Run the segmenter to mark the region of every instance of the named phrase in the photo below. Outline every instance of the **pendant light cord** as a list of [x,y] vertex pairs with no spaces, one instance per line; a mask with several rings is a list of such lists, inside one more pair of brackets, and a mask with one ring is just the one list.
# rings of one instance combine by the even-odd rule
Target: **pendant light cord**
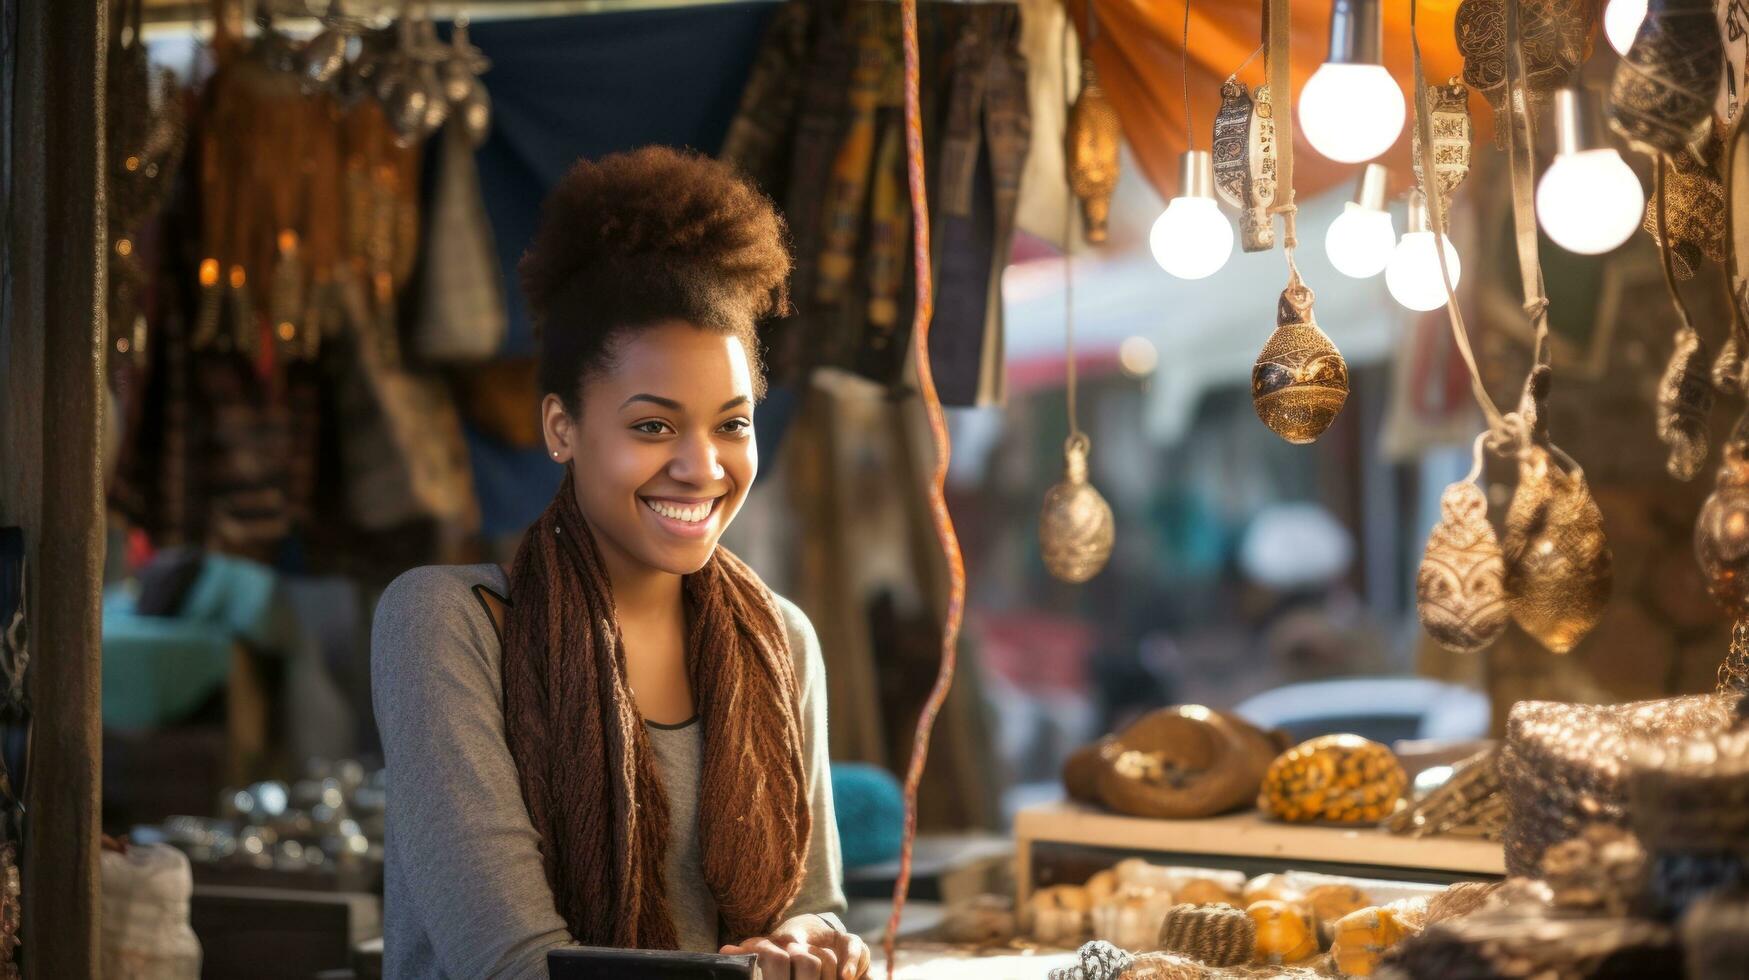
[[1277,159],[1274,201],[1269,211],[1283,217],[1282,243],[1290,274],[1288,289],[1309,300],[1310,289],[1305,286],[1295,260],[1295,250],[1298,244],[1295,218],[1297,211],[1293,183],[1293,155],[1294,133],[1290,43],[1291,29],[1288,0],[1266,0],[1264,23],[1266,38],[1266,68],[1272,103]]
[[1185,0],[1183,18],[1181,58],[1181,82],[1186,132],[1186,150],[1192,150],[1194,144],[1190,108],[1188,76],[1188,62],[1189,58],[1188,35],[1191,5],[1190,0]]
[[1673,252],[1671,239],[1667,224],[1667,193],[1669,165],[1667,155],[1659,153],[1656,158],[1654,169],[1654,192],[1658,246],[1662,276],[1672,303],[1678,314],[1681,329],[1693,330],[1693,326],[1689,310],[1677,284],[1673,266]]
[[934,305],[920,90],[920,60],[917,0],[902,0],[900,11],[903,57],[903,85],[907,172],[912,221],[915,280],[915,303],[913,317],[913,359],[920,393],[934,445],[934,461],[927,488],[929,509],[947,573],[948,593],[942,626],[940,662],[937,678],[918,716],[904,787],[904,818],[899,872],[894,884],[893,903],[883,944],[888,980],[893,980],[896,969],[896,942],[910,882],[917,821],[917,799],[934,723],[951,689],[956,670],[959,633],[964,614],[966,579],[963,556],[945,498],[945,484],[951,453],[951,444],[929,357],[929,331]]
[[[1073,443],[1086,439],[1078,427],[1077,400],[1077,364],[1075,359],[1073,278],[1072,265],[1076,235],[1074,229],[1075,194],[1068,187],[1069,160],[1065,154],[1065,182],[1063,238],[1066,392],[1069,441]],[[1071,21],[1065,12],[1060,44],[1062,69],[1062,94],[1066,120],[1071,109],[1069,41],[1072,29]],[[1084,7],[1090,43],[1093,30],[1093,11],[1089,0]],[[1091,43],[1081,52],[1083,57],[1091,58]]]

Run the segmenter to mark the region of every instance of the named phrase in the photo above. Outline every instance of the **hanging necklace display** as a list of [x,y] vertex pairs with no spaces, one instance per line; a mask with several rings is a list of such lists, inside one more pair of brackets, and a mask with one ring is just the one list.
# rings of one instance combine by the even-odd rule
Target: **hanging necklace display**
[[1619,62],[1610,88],[1609,124],[1636,149],[1649,153],[1677,154],[1704,136],[1713,119],[1713,107],[1725,59],[1713,0],[1651,0],[1633,43]]
[[1697,474],[1708,453],[1708,420],[1714,396],[1708,350],[1693,326],[1687,307],[1675,280],[1673,241],[1665,220],[1671,211],[1666,196],[1668,181],[1668,161],[1660,155],[1655,166],[1655,204],[1659,233],[1659,251],[1664,280],[1679,322],[1675,336],[1673,353],[1661,378],[1655,402],[1656,432],[1669,451],[1665,469],[1676,479],[1688,481]]
[[[1108,502],[1088,481],[1087,459],[1091,440],[1078,428],[1072,265],[1075,237],[1072,199],[1066,197],[1063,216],[1064,262],[1066,395],[1069,435],[1065,442],[1065,477],[1046,492],[1041,508],[1038,531],[1043,561],[1048,571],[1059,580],[1074,584],[1086,582],[1104,568],[1114,545],[1114,518]],[[1089,46],[1093,35],[1092,11],[1087,10]],[[1067,53],[1069,24],[1065,23],[1062,50]],[[1063,96],[1067,102],[1067,77]]]
[[1091,55],[1093,28],[1089,11],[1089,39],[1081,58],[1080,90],[1069,111],[1066,138],[1069,186],[1081,205],[1086,240],[1093,245],[1107,241],[1110,201],[1117,185],[1120,172],[1121,127],[1116,112],[1101,89]]
[[1429,109],[1433,164],[1435,181],[1428,181],[1423,174],[1420,125],[1411,127],[1411,158],[1416,184],[1422,187],[1436,186],[1438,207],[1448,216],[1451,197],[1455,190],[1467,177],[1471,166],[1473,124],[1468,105],[1468,90],[1459,77],[1454,76],[1443,86],[1430,87],[1428,92],[1431,102]]
[[1316,324],[1313,312],[1314,292],[1303,282],[1293,254],[1296,247],[1292,146],[1293,132],[1291,89],[1287,79],[1290,60],[1287,0],[1269,0],[1266,21],[1266,65],[1272,91],[1286,94],[1274,118],[1277,129],[1277,181],[1271,211],[1283,214],[1282,243],[1290,278],[1277,303],[1277,325],[1254,364],[1252,375],[1252,398],[1255,411],[1265,425],[1289,443],[1306,444],[1315,441],[1335,419],[1346,400],[1349,391],[1347,364],[1331,340]]
[[1508,619],[1504,580],[1504,557],[1495,532],[1488,519],[1486,498],[1475,482],[1482,471],[1482,448],[1488,433],[1481,434],[1474,443],[1474,464],[1468,477],[1445,488],[1440,501],[1441,518],[1430,535],[1416,578],[1418,616],[1424,629],[1438,644],[1460,653],[1475,653],[1491,645],[1504,629]]
[[[1570,0],[1522,0],[1511,5],[1515,16],[1521,18],[1521,52],[1525,69],[1519,80],[1533,111],[1551,92],[1567,85],[1591,52],[1593,4]],[[1457,46],[1464,62],[1462,81],[1485,96],[1494,110],[1496,146],[1501,144],[1510,114],[1507,110],[1509,41],[1506,27],[1508,0],[1463,0],[1456,12],[1454,24]]]
[[1548,439],[1544,409],[1551,375],[1548,365],[1537,365],[1528,379],[1518,413],[1525,427],[1518,453],[1518,482],[1504,521],[1503,551],[1508,608],[1518,625],[1552,653],[1565,654],[1600,621],[1612,590],[1613,570],[1600,514],[1578,465]]

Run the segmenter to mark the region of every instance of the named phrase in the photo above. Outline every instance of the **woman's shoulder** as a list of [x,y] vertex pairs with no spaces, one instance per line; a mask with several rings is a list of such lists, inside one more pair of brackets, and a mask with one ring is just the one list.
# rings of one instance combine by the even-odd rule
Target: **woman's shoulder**
[[805,682],[807,678],[823,669],[822,657],[816,633],[807,615],[792,601],[774,591],[772,596],[783,620],[799,679]]
[[373,669],[379,673],[414,666],[428,667],[435,661],[464,658],[490,665],[497,660],[499,644],[482,590],[502,598],[508,588],[503,570],[496,564],[423,566],[406,571],[391,582],[378,601],[373,619],[372,642]]

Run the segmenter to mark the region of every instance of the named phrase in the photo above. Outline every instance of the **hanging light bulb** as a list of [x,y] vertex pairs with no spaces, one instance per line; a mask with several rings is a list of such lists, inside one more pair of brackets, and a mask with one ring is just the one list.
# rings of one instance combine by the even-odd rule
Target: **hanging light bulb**
[[1462,271],[1457,252],[1448,239],[1441,238],[1436,246],[1436,234],[1431,229],[1426,199],[1420,189],[1413,189],[1409,195],[1405,234],[1396,246],[1385,273],[1388,290],[1400,304],[1412,310],[1426,312],[1446,304],[1447,296],[1436,249],[1442,244],[1453,288],[1457,286]]
[[1579,254],[1600,254],[1614,249],[1626,241],[1640,225],[1646,200],[1639,180],[1615,149],[1602,144],[1595,103],[1582,88],[1564,88],[1555,93],[1556,156],[1537,186],[1536,211],[1543,230],[1560,247]]
[[1604,29],[1611,47],[1620,55],[1625,55],[1630,47],[1647,12],[1648,0],[1609,0],[1604,13]]
[[1390,214],[1385,208],[1387,170],[1381,164],[1370,163],[1364,168],[1355,200],[1346,204],[1344,212],[1331,223],[1325,238],[1327,256],[1338,271],[1352,278],[1365,279],[1384,271],[1392,256],[1396,238]]
[[1331,23],[1329,56],[1306,83],[1298,99],[1299,123],[1308,141],[1322,155],[1337,162],[1356,163],[1373,159],[1389,149],[1401,133],[1406,115],[1404,96],[1387,69],[1381,63],[1383,31],[1379,0],[1334,0]]
[[1233,229],[1220,210],[1214,196],[1212,157],[1208,151],[1190,150],[1180,154],[1180,195],[1172,199],[1150,229],[1149,243],[1153,256],[1165,271],[1180,279],[1202,279],[1219,270],[1230,256],[1233,242]]

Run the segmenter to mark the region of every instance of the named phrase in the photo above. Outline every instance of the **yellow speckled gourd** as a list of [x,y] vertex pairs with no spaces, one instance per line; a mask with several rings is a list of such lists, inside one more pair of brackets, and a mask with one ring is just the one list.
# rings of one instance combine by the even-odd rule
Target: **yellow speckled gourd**
[[1317,923],[1333,923],[1352,912],[1368,907],[1370,903],[1365,893],[1355,886],[1348,884],[1326,884],[1313,887],[1306,892],[1306,901]]
[[1395,807],[1407,785],[1406,773],[1388,747],[1355,735],[1341,734],[1317,737],[1295,747],[1278,757],[1266,771],[1257,805],[1279,819],[1297,822],[1322,821],[1345,823],[1375,823],[1384,819]]
[[1274,965],[1293,964],[1318,955],[1319,947],[1309,914],[1296,904],[1279,900],[1267,899],[1252,903],[1246,911],[1256,927],[1256,957],[1259,962]]
[[1337,968],[1345,977],[1368,977],[1373,975],[1385,953],[1409,934],[1410,930],[1401,922],[1393,909],[1385,907],[1371,907],[1350,913],[1337,922],[1331,952]]

